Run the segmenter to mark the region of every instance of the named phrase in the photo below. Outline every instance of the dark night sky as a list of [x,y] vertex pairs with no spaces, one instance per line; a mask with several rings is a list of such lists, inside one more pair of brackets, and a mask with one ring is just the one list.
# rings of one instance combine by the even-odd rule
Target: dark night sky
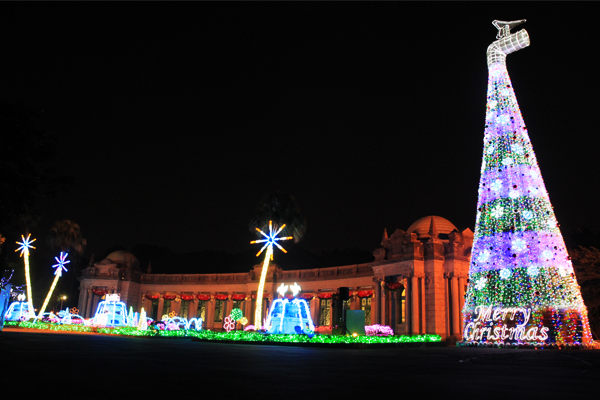
[[76,177],[73,190],[43,205],[43,221],[31,231],[42,239],[55,220],[68,218],[78,223],[88,241],[87,257],[94,252],[97,258],[113,245],[131,246],[141,243],[163,246],[180,253],[209,249],[236,252],[249,248],[248,222],[263,194],[276,188],[295,195],[309,225],[302,245],[311,251],[356,247],[370,251],[378,247],[383,230],[405,229],[418,218],[428,215],[442,215],[461,229],[474,227],[483,137],[487,80],[486,49],[497,35],[491,20],[528,19],[522,27],[530,33],[531,46],[508,57],[508,69],[562,232],[600,223],[597,149],[599,92],[597,49],[600,38],[597,18],[598,4],[589,3],[416,3],[109,3],[13,3],[0,5],[0,101],[44,109],[44,126],[59,138],[59,172]]

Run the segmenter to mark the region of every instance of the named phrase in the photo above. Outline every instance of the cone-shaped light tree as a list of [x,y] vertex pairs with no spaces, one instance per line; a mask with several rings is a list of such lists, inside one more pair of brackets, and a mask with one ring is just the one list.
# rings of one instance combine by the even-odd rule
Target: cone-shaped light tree
[[474,242],[469,274],[470,279],[463,310],[464,322],[463,343],[505,344],[588,345],[592,341],[587,314],[568,254],[552,208],[506,67],[506,56],[529,45],[529,37],[525,30],[511,34],[509,30],[525,20],[508,22],[498,21],[492,22],[499,30],[498,39],[488,47],[487,56],[489,74],[484,144]]

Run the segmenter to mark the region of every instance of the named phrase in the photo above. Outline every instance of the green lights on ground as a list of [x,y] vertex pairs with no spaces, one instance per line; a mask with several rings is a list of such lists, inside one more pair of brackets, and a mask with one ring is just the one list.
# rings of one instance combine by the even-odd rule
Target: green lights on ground
[[441,342],[441,336],[428,334],[409,336],[359,336],[355,337],[349,336],[317,335],[311,338],[306,335],[296,335],[274,334],[268,335],[250,331],[215,332],[208,330],[197,331],[193,330],[160,330],[150,329],[143,331],[133,327],[105,328],[97,328],[81,325],[62,325],[47,323],[38,323],[7,321],[4,326],[32,329],[50,330],[68,332],[95,332],[103,334],[132,336],[161,337],[181,337],[196,338],[205,340],[274,343],[311,343],[334,344],[390,344],[413,343],[430,343]]

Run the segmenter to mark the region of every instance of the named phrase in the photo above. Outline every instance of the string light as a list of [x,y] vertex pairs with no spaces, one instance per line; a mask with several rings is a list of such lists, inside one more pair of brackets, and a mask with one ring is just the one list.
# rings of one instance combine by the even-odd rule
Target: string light
[[68,253],[60,252],[60,256],[54,258],[58,263],[51,267],[55,268],[55,278],[52,284],[47,296],[39,313],[35,321],[43,314],[50,300],[52,294],[60,277],[62,276],[62,270],[68,271],[64,265],[71,262],[66,260]]
[[288,252],[276,242],[280,241],[293,239],[293,237],[276,237],[286,226],[284,223],[275,233],[273,230],[272,221],[269,221],[269,233],[268,235],[258,228],[255,229],[266,238],[249,242],[252,244],[261,243],[266,243],[256,255],[257,257],[266,249],[265,257],[262,268],[261,275],[257,292],[255,315],[255,327],[261,327],[262,303],[263,295],[269,263],[273,258],[273,245],[275,245],[286,254]]
[[[493,43],[488,50],[488,64],[489,74],[483,154],[473,249],[469,272],[470,284],[467,290],[463,312],[464,319],[463,344],[537,344],[591,344],[591,336],[587,314],[573,270],[516,98],[505,63],[506,55],[529,45],[528,34],[523,30],[509,36],[508,27],[524,21],[494,22],[502,32],[501,39]],[[512,47],[505,47],[508,42],[516,44]]]
[[21,246],[14,252],[21,251],[20,257],[24,257],[24,261],[26,284],[27,289],[28,309],[28,318],[35,318],[35,314],[32,302],[32,294],[30,273],[29,258],[29,249],[36,249],[32,244],[37,239],[30,239],[32,234],[28,234],[26,240],[22,234],[22,242],[15,242]]
[[[349,336],[281,334],[275,334],[269,335],[251,331],[214,332],[209,330],[187,329],[170,330],[144,329],[129,326],[113,327],[96,327],[84,324],[68,325],[41,322],[33,323],[25,321],[6,321],[5,326],[29,329],[48,330],[67,332],[94,332],[112,335],[137,336],[186,337],[194,337],[202,340],[217,341],[242,342],[280,343],[331,344],[399,344],[422,343],[441,343],[441,336],[432,334],[404,336],[405,335],[395,336],[390,335],[384,336],[355,335]],[[145,312],[142,308],[143,319],[139,321],[145,321]]]

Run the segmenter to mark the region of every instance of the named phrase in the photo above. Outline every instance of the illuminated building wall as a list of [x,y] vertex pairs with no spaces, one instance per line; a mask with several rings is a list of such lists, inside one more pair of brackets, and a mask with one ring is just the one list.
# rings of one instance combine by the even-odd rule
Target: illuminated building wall
[[[310,307],[312,320],[318,325],[324,311],[329,313],[329,321],[337,315],[331,308],[339,287],[350,287],[350,299],[346,308],[353,310],[367,309],[371,324],[390,325],[397,334],[434,333],[453,340],[460,336],[461,309],[468,272],[472,233],[468,228],[460,233],[453,224],[443,218],[430,216],[418,220],[405,231],[397,230],[390,236],[384,235],[381,248],[374,251],[374,261],[366,264],[340,266],[328,268],[285,271],[272,263],[267,272],[263,304],[264,319],[271,303],[278,297],[277,288],[282,282],[297,282],[302,288],[299,298],[306,299]],[[125,303],[139,313],[142,307],[150,313],[156,303],[156,315],[160,318],[165,312],[165,302],[169,303],[169,311],[181,315],[181,304],[187,300],[188,318],[198,317],[204,312],[205,328],[221,330],[223,326],[215,312],[220,310],[217,304],[224,305],[223,315],[227,317],[235,305],[253,324],[257,290],[262,270],[262,262],[244,273],[196,274],[162,274],[142,273],[139,263],[131,253],[119,251],[108,255],[107,259],[89,266],[82,271],[78,309],[83,317],[92,316],[105,293],[118,293]],[[327,304],[329,309],[321,311],[321,304]]]

